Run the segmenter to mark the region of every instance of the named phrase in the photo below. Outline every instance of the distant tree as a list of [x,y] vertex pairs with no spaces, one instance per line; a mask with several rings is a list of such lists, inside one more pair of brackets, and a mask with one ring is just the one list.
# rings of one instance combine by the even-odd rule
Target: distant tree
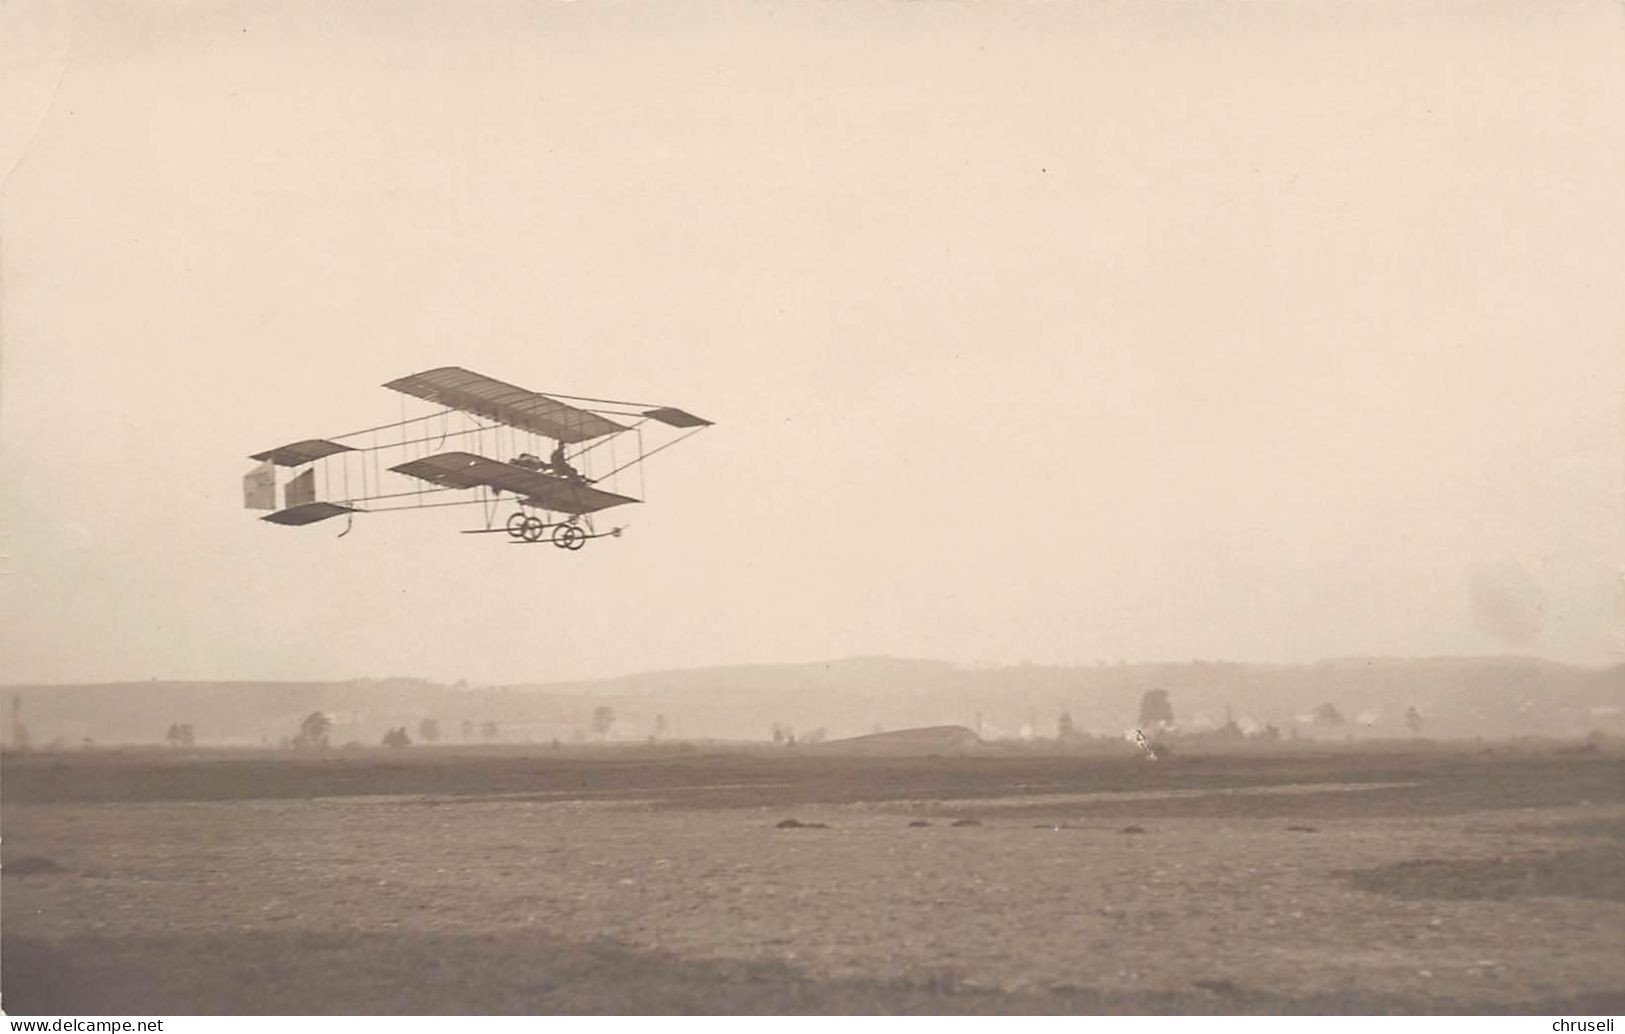
[[466,742],[472,740],[474,735],[474,726],[472,721],[464,719],[461,723],[460,727],[461,739]]
[[425,717],[419,723],[419,739],[426,743],[434,743],[439,740],[441,733],[438,720],[432,717]]
[[165,740],[171,747],[182,748],[192,748],[195,744],[195,733],[192,725],[188,723],[172,723],[166,734]]
[[11,699],[11,731],[10,746],[17,751],[26,752],[29,748],[29,734],[21,716],[21,695],[14,692]]
[[404,726],[396,728],[391,728],[384,736],[382,742],[385,747],[396,749],[404,748],[410,745],[411,741]]
[[1174,713],[1166,690],[1148,690],[1142,697],[1139,713],[1139,724],[1143,729],[1154,730],[1174,724]]
[[499,737],[499,727],[497,722],[488,720],[481,725],[481,736],[483,741],[488,742],[495,742]]
[[666,714],[656,714],[653,727],[653,738],[657,739],[666,735],[668,728],[668,720]]
[[1314,722],[1319,725],[1336,726],[1342,725],[1345,721],[1344,717],[1334,705],[1328,702],[1316,707],[1312,713]]
[[1057,734],[1057,740],[1063,742],[1071,741],[1077,737],[1077,731],[1069,710],[1063,709],[1058,716],[1056,724]]
[[297,749],[325,750],[328,746],[328,738],[332,725],[331,719],[317,710],[301,720],[298,733],[293,740],[293,746]]
[[616,719],[614,710],[606,705],[600,705],[593,711],[591,726],[593,733],[601,740],[606,738]]
[[1266,741],[1278,741],[1280,738],[1280,730],[1272,724],[1266,724],[1262,729],[1257,732],[1256,738]]
[[786,729],[778,723],[773,723],[771,728],[772,740],[775,744],[784,744],[786,737]]
[[1413,706],[1407,709],[1404,718],[1405,724],[1412,735],[1417,735],[1421,732],[1423,725],[1423,718],[1418,709]]

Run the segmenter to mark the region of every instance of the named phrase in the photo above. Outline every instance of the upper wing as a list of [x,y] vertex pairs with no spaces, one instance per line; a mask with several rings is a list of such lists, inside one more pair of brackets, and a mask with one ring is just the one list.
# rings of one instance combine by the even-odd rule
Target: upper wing
[[513,493],[528,503],[550,511],[573,514],[586,514],[639,500],[466,452],[447,452],[401,464],[389,469],[442,486],[458,489],[486,486]]
[[582,442],[624,430],[623,426],[594,413],[492,378],[457,367],[445,367],[387,382],[384,387],[568,443]]

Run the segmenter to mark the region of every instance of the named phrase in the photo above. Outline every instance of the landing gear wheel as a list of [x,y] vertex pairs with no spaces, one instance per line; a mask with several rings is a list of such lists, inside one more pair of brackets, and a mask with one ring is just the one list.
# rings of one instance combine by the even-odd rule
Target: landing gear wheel
[[507,532],[514,538],[523,538],[525,534],[524,527],[530,517],[521,511],[510,516],[506,523]]
[[532,515],[525,518],[522,525],[522,537],[531,542],[540,542],[547,524],[539,518]]
[[565,524],[555,528],[552,537],[553,544],[561,549],[579,550],[584,544],[586,533],[579,527],[572,524]]

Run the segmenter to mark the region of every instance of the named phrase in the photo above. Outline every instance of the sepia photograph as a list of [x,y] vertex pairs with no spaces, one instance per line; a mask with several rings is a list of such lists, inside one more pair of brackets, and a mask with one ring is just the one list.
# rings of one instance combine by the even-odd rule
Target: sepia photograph
[[14,1030],[238,1031],[265,1017],[354,1017],[364,1031],[433,1018],[594,1017],[1076,1017],[1207,1029],[1229,1017],[1527,1018],[1518,1030],[1610,1030],[1625,1006],[1625,4],[1604,0],[2,0],[0,36],[0,1003]]

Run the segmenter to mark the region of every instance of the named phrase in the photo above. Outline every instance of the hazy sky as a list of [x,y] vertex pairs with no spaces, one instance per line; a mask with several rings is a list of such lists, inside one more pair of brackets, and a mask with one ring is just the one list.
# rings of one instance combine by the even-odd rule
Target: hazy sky
[[[0,334],[0,681],[409,675],[514,682],[706,664],[886,653],[966,661],[1303,660],[1339,655],[1527,653],[1596,665],[1625,657],[1625,15],[1617,2],[947,3],[151,3],[13,3],[0,8]],[[666,401],[717,420],[716,428],[654,459],[628,534],[570,554],[455,533],[471,515],[450,509],[291,529],[265,524],[240,505],[249,452],[398,418],[386,379],[455,364],[538,389]]]

